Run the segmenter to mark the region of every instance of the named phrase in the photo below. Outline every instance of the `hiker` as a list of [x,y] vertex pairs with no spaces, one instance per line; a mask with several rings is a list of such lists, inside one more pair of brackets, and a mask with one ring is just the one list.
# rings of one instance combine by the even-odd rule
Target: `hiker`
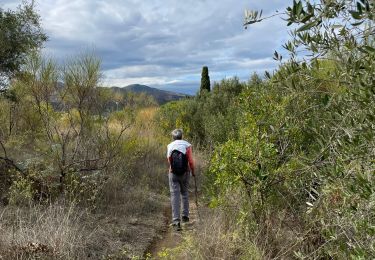
[[[167,147],[167,156],[169,164],[169,184],[171,196],[172,214],[172,226],[174,226],[176,230],[181,230],[180,221],[185,222],[189,222],[189,206],[188,189],[189,185],[190,173],[195,177],[194,167],[194,163],[192,153],[192,148],[191,144],[186,141],[182,139],[183,131],[180,129],[176,129],[172,131],[173,142],[171,142]],[[180,219],[181,196],[182,198],[182,218]]]

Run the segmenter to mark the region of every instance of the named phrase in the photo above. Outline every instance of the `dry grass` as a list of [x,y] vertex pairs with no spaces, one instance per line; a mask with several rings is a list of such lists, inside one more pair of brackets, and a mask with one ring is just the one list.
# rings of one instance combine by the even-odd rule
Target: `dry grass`
[[258,250],[254,243],[250,240],[246,240],[243,235],[240,234],[241,230],[234,221],[230,221],[231,218],[225,215],[222,211],[205,209],[206,210],[200,209],[200,221],[197,223],[194,231],[185,237],[185,241],[181,243],[181,246],[167,253],[170,259],[239,259],[254,260],[263,259],[263,253]]
[[0,259],[127,259],[137,256],[141,256],[164,226],[163,211],[165,207],[165,197],[149,190],[138,187],[132,187],[124,185],[121,190],[118,186],[117,192],[113,191],[111,199],[105,206],[104,203],[93,211],[76,206],[63,204],[42,205],[19,208],[8,206],[0,210]]
[[94,208],[87,209],[83,205],[77,206],[57,202],[51,205],[37,205],[25,207],[6,206],[0,210],[0,259],[126,259],[136,256],[141,256],[164,226],[163,212],[166,206],[167,198],[162,191],[167,179],[162,165],[155,158],[146,160],[142,158],[135,158],[140,161],[126,173],[119,168],[117,172],[109,173],[106,182],[101,188]]
[[[99,195],[88,205],[82,203],[76,207],[68,203],[56,202],[50,205],[35,205],[23,207],[7,206],[0,208],[0,259],[128,259],[134,257],[142,256],[150,244],[165,226],[165,219],[163,215],[166,205],[169,205],[167,195],[168,185],[166,172],[167,168],[165,154],[166,146],[169,139],[156,132],[152,120],[156,109],[143,109],[137,117],[137,123],[129,128],[128,138],[121,148],[121,158],[115,162],[109,171],[103,172],[103,183],[98,184]],[[113,130],[119,126],[112,124]]]
[[91,237],[95,235],[95,230],[89,230],[85,224],[84,219],[88,216],[86,211],[79,212],[78,208],[74,207],[73,205],[67,206],[57,204],[53,204],[48,206],[31,206],[27,208],[18,208],[8,207],[3,209],[0,216],[0,254],[3,259],[24,259],[45,258],[64,259],[85,258],[90,242]]

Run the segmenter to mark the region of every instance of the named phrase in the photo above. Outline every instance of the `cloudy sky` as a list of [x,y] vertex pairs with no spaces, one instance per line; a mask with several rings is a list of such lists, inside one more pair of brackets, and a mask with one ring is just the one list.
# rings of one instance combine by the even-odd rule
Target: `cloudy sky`
[[[266,70],[271,70],[278,65],[272,58],[274,50],[280,50],[288,35],[285,23],[277,17],[252,26],[245,30],[242,25],[245,9],[263,9],[265,15],[284,10],[289,1],[281,0],[183,0],[150,0],[146,1],[130,0],[38,0],[35,6],[41,16],[43,27],[50,39],[45,46],[44,52],[60,61],[91,49],[102,59],[103,84],[110,86],[125,86],[129,84],[137,83],[188,94],[194,94],[199,87],[201,66],[209,66],[211,81],[218,81],[224,78],[235,76],[246,81],[253,72],[262,73]],[[21,1],[11,0],[0,0],[1,8],[14,8]]]

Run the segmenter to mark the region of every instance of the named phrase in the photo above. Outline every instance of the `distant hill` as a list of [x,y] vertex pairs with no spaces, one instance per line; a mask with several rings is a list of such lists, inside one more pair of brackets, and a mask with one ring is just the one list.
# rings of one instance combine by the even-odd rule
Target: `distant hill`
[[123,92],[145,93],[153,97],[157,103],[161,105],[166,103],[172,101],[178,100],[187,97],[189,95],[177,93],[169,91],[162,90],[144,85],[138,84],[132,84],[125,87],[111,87],[112,90],[116,92],[125,93]]

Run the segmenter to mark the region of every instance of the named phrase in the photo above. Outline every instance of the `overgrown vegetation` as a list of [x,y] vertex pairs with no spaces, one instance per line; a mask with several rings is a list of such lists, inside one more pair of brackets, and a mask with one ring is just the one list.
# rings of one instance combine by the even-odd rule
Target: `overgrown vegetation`
[[[223,225],[225,237],[236,235],[248,241],[247,246],[217,255],[215,249],[207,252],[205,248],[193,246],[188,248],[201,258],[219,257],[227,259],[239,258],[246,253],[247,248],[255,248],[259,258],[336,259],[370,259],[375,257],[374,231],[375,180],[374,176],[375,138],[374,119],[375,87],[374,2],[338,0],[313,3],[306,1],[295,1],[286,11],[288,25],[296,24],[298,28],[292,31],[292,39],[283,46],[290,54],[290,59],[283,63],[280,53],[275,53],[275,59],[280,60],[280,67],[272,74],[266,73],[267,79],[262,81],[256,75],[248,83],[240,83],[236,79],[222,81],[211,94],[165,106],[161,111],[161,125],[166,129],[176,126],[185,128],[190,136],[213,151],[206,174],[207,199],[212,207],[219,207],[227,214],[224,223],[235,220],[236,227]],[[248,11],[245,25],[262,21],[261,13]],[[210,241],[210,234],[197,230],[196,237],[201,237],[200,241]],[[229,243],[216,239],[216,248],[226,247]],[[296,55],[301,51],[309,55],[307,59]]]
[[173,129],[176,127],[184,128],[184,132],[188,139],[194,140],[197,144],[213,148],[215,144],[224,142],[238,133],[238,125],[235,119],[240,111],[237,106],[237,98],[246,84],[241,82],[236,78],[232,79],[223,80],[219,83],[215,83],[211,92],[204,91],[200,93],[199,97],[176,102],[171,102],[161,107],[159,112],[157,121],[160,122],[160,126],[165,130],[165,134],[169,133],[169,129]]
[[[208,155],[204,179],[204,200],[212,209],[204,212],[195,230],[175,252],[168,252],[169,256],[197,259],[371,259],[375,257],[375,159],[375,48],[374,3],[370,1],[335,0],[331,1],[294,1],[284,15],[288,25],[295,25],[291,40],[283,45],[290,57],[286,60],[276,51],[274,58],[280,61],[280,67],[273,73],[266,72],[264,79],[255,74],[245,83],[236,78],[222,80],[209,91],[208,69],[204,69],[205,89],[195,97],[169,103],[157,109],[149,96],[114,93],[100,86],[100,60],[91,54],[81,55],[61,66],[34,51],[46,39],[39,26],[39,19],[30,6],[16,13],[0,11],[0,18],[18,26],[17,18],[31,25],[24,36],[31,32],[35,41],[15,52],[9,61],[15,65],[2,65],[0,72],[11,79],[0,97],[0,190],[2,207],[0,217],[0,256],[10,259],[50,258],[63,259],[105,258],[120,259],[141,256],[158,228],[163,226],[162,214],[167,186],[165,175],[165,149],[170,131],[176,127],[184,129],[185,137]],[[262,12],[247,11],[246,26],[263,21]]]
[[0,91],[5,86],[7,81],[16,75],[20,70],[26,59],[27,55],[30,51],[39,49],[47,39],[47,37],[43,31],[40,24],[40,18],[34,9],[33,1],[32,3],[23,2],[23,4],[18,7],[16,11],[0,9]]
[[[156,132],[153,119],[156,109],[155,104],[150,97],[143,94],[128,94],[124,97],[100,86],[100,60],[90,53],[81,55],[61,66],[57,65],[53,60],[44,58],[37,52],[31,52],[17,75],[0,98],[0,170],[1,176],[0,183],[2,207],[0,217],[0,256],[9,259],[32,259],[36,258],[49,259],[68,259],[103,258],[120,259],[142,255],[157,232],[164,224],[162,215],[164,211],[166,183],[164,149],[167,140]],[[114,108],[114,101],[122,103]]]
[[[2,111],[0,119],[0,139],[1,151],[0,158],[2,213],[0,217],[1,226],[0,245],[0,255],[8,259],[32,259],[38,257],[60,259],[78,259],[111,257],[115,259],[142,255],[157,231],[164,224],[162,216],[165,205],[164,191],[166,186],[164,148],[166,139],[156,133],[153,119],[156,108],[144,101],[150,97],[131,95],[133,102],[127,102],[130,95],[123,97],[124,105],[113,111],[111,105],[114,99],[114,94],[100,87],[100,61],[94,56],[90,54],[80,56],[61,67],[57,66],[52,60],[45,59],[35,53],[30,55],[22,73],[14,80],[7,90],[13,96],[1,96],[0,101]],[[144,235],[138,237],[139,231]]]

